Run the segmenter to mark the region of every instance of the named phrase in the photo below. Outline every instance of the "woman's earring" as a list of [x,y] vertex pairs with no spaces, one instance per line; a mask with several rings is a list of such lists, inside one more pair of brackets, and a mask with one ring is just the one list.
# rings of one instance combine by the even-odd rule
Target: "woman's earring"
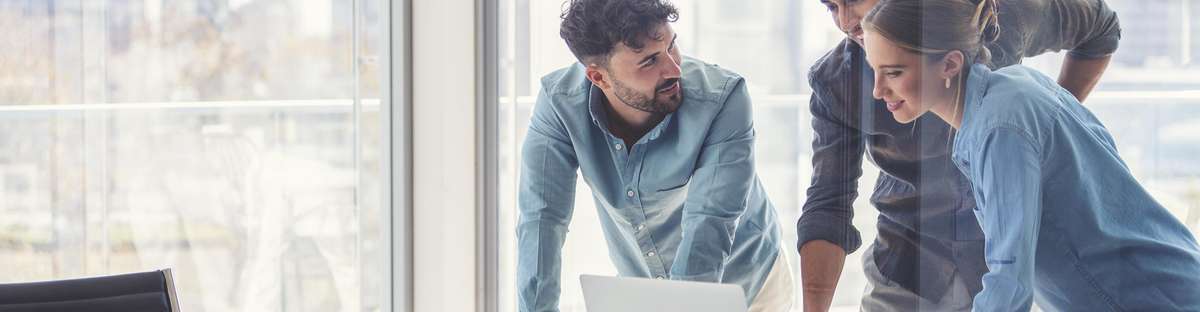
[[951,80],[948,78],[946,78],[945,81],[945,88],[949,89],[951,86]]

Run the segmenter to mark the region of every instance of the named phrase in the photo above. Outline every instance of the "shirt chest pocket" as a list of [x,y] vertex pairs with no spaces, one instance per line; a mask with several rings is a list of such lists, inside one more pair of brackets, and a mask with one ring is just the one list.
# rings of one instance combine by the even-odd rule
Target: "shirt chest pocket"
[[690,174],[680,175],[665,175],[647,188],[653,191],[646,192],[643,198],[643,203],[648,204],[647,209],[647,214],[659,214],[662,208],[672,211],[682,206],[686,200],[689,191],[690,179]]
[[673,214],[681,208],[686,200],[689,188],[692,169],[678,166],[658,166],[654,167],[646,166],[647,170],[642,173],[640,186],[641,194],[640,201],[644,215],[648,220],[656,220]]
[[651,192],[658,196],[666,196],[674,192],[686,191],[695,168],[692,164],[685,162],[673,162],[662,160],[651,163],[642,174],[642,184],[645,191]]
[[663,144],[652,146],[646,150],[645,160],[640,171],[638,188],[642,195],[642,203],[648,206],[669,207],[676,209],[678,205],[682,205],[691,187],[691,181],[696,168],[698,157],[698,149],[685,144]]
[[685,189],[688,185],[690,181],[690,175],[677,179],[669,180],[664,184],[660,184],[656,192],[660,193],[677,191]]

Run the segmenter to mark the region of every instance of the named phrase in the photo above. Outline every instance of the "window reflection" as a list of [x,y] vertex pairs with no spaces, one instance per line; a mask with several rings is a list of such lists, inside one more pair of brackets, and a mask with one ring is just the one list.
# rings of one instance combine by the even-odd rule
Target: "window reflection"
[[386,2],[373,0],[345,1],[296,0],[176,1],[0,0],[0,95],[0,216],[0,282],[29,281],[117,273],[173,267],[183,309],[190,311],[373,311],[387,309],[390,280],[388,274],[390,231],[382,193],[388,190],[382,159],[387,129],[379,98],[383,71],[376,62],[386,43]]
[[[807,69],[844,36],[834,26],[825,8],[817,0],[748,2],[731,0],[710,1],[676,0],[681,18],[674,25],[682,52],[736,71],[745,76],[755,105],[757,171],[779,212],[786,242],[796,242],[794,223],[803,203],[811,172],[811,127],[809,123]],[[1195,160],[1200,151],[1200,81],[1190,78],[1200,74],[1200,66],[1195,61],[1200,55],[1200,22],[1191,17],[1200,15],[1200,5],[1188,0],[1153,0],[1149,6],[1146,1],[1106,0],[1120,16],[1125,38],[1098,87],[1085,104],[1103,120],[1117,140],[1118,148],[1139,180],[1168,208],[1195,232],[1200,233],[1200,167]],[[575,61],[558,35],[560,1],[505,0],[500,2],[500,83],[501,231],[501,309],[515,310],[515,250],[516,190],[521,145],[541,76]],[[581,181],[578,185],[575,212],[564,250],[561,308],[565,311],[584,311],[578,274],[616,274],[607,255],[588,188]],[[860,264],[861,251],[849,255],[834,301],[835,310],[856,311],[866,282]],[[862,232],[864,243],[874,239],[877,212],[862,195],[856,203],[855,226]],[[1062,54],[1047,54],[1024,62],[1054,77],[1062,60]],[[870,194],[878,171],[872,164],[864,163],[864,176],[859,182],[860,194]]]

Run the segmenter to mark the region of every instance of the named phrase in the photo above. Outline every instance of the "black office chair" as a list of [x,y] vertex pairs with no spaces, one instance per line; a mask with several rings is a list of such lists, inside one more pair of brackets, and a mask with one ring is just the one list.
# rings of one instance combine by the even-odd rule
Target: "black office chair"
[[70,312],[77,311],[102,312],[179,312],[172,276],[170,268],[156,271],[97,277],[24,283],[0,284],[0,312]]

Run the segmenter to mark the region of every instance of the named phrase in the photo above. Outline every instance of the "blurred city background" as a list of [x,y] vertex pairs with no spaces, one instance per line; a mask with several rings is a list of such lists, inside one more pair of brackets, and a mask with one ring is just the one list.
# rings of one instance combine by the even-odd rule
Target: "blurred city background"
[[184,311],[387,311],[390,261],[390,232],[383,194],[387,189],[381,149],[387,147],[381,104],[387,11],[382,1],[279,0],[0,0],[0,283],[101,275],[172,267]]

